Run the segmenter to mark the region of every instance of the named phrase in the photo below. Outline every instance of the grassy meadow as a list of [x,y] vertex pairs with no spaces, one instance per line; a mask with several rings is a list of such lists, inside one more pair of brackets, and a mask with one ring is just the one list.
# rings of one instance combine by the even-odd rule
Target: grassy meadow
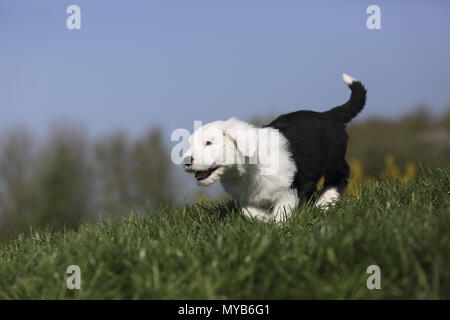
[[[310,205],[301,208],[285,225],[265,224],[243,218],[234,202],[204,202],[175,209],[166,208],[150,209],[142,216],[131,213],[128,217],[105,221],[99,224],[83,224],[78,231],[57,231],[32,229],[0,244],[0,299],[443,299],[450,299],[450,167],[427,171],[408,181],[391,178],[369,181],[355,193],[350,192],[330,210],[322,211]],[[81,272],[81,289],[69,290],[66,285],[68,265],[79,265]],[[381,272],[381,289],[369,290],[365,284],[370,275],[365,271],[369,265],[379,265]]]

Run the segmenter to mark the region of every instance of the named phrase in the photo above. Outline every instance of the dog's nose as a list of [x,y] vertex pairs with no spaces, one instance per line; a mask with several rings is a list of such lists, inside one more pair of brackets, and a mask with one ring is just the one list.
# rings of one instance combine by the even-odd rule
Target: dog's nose
[[185,157],[183,160],[184,165],[187,167],[191,166],[193,162],[194,158],[191,156],[187,156],[189,157]]

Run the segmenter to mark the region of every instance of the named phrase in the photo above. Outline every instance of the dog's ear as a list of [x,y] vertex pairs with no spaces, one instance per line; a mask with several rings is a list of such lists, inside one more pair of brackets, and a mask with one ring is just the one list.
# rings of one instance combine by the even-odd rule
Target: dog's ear
[[257,133],[256,128],[246,123],[235,118],[231,118],[226,121],[225,129],[223,131],[223,135],[234,144],[234,146],[240,153],[246,157],[251,157],[256,156],[257,146]]

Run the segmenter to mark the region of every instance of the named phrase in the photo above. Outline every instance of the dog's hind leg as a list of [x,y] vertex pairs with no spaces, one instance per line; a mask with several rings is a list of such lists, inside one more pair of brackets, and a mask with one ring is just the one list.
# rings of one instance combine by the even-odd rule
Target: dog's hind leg
[[329,206],[334,204],[338,199],[340,195],[344,192],[346,187],[348,183],[348,178],[350,174],[350,170],[348,165],[345,159],[341,167],[335,173],[331,175],[329,174],[325,176],[325,184],[321,195],[317,201],[315,205],[321,209],[325,209]]
[[339,196],[338,188],[336,187],[327,187],[323,192],[317,201],[315,205],[321,209],[325,209],[329,206],[333,204],[338,200]]

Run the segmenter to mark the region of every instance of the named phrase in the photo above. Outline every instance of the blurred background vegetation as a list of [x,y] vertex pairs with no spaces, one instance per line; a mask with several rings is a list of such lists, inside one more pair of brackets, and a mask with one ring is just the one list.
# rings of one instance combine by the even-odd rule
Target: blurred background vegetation
[[[80,222],[91,221],[121,215],[128,215],[132,210],[141,214],[146,208],[162,206],[175,206],[180,204],[177,195],[179,188],[187,187],[175,173],[170,157],[171,144],[164,140],[160,129],[152,129],[137,138],[130,138],[125,132],[116,132],[94,139],[88,139],[79,127],[65,123],[53,127],[46,139],[37,141],[27,128],[20,127],[4,132],[0,138],[0,239],[5,239],[31,227],[49,227],[56,231],[65,228],[76,229]],[[350,137],[347,156],[353,173],[347,193],[357,194],[358,188],[373,179],[382,179],[388,176],[405,183],[419,174],[423,168],[444,166],[450,164],[450,108],[440,116],[433,115],[424,107],[420,107],[413,113],[396,120],[372,118],[351,123],[347,128]],[[257,124],[269,122],[255,117],[252,122]],[[192,200],[204,199],[204,195],[197,194]]]

